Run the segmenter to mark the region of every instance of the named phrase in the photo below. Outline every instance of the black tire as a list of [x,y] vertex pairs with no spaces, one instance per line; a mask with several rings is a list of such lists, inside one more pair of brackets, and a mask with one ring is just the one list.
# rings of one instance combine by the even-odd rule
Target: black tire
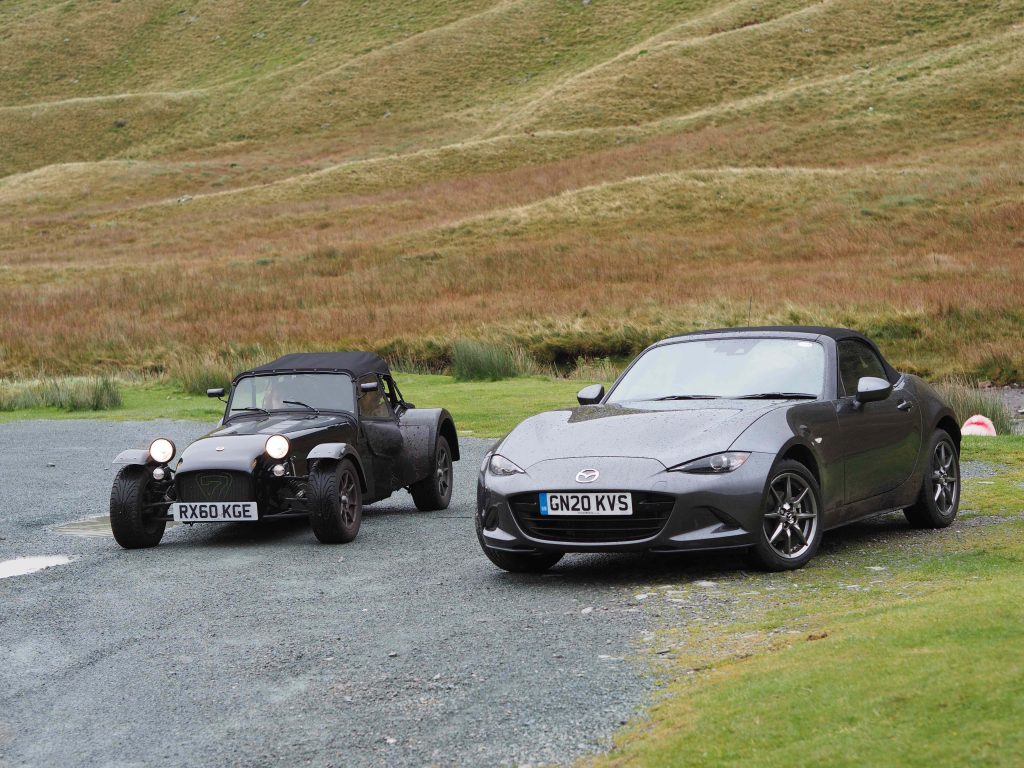
[[822,500],[819,486],[811,472],[801,462],[784,459],[773,468],[765,488],[762,520],[758,530],[758,539],[752,551],[755,564],[766,570],[773,571],[795,570],[802,567],[817,553],[822,535]]
[[487,546],[483,538],[481,521],[478,514],[476,520],[476,528],[478,541],[486,557],[496,566],[506,571],[514,573],[530,573],[537,574],[545,572],[561,560],[564,553],[558,552],[516,553],[495,550]]
[[157,519],[145,509],[145,505],[151,502],[148,491],[150,476],[146,466],[125,466],[120,469],[115,478],[110,497],[110,522],[113,535],[118,544],[126,549],[146,548],[156,546],[161,540],[166,527],[166,521]]
[[319,461],[310,474],[307,493],[310,505],[310,523],[315,536],[322,543],[348,543],[355,539],[360,528],[362,516],[362,494],[358,473],[353,463],[348,459],[339,461]]
[[452,494],[453,478],[453,466],[451,450],[447,439],[443,436],[439,435],[435,446],[435,450],[431,458],[431,474],[410,486],[411,495],[418,510],[423,511],[436,511],[448,508]]
[[960,498],[960,478],[959,457],[956,445],[948,433],[939,428],[933,435],[927,452],[928,462],[924,475],[918,497],[913,505],[903,510],[906,518],[913,528],[944,528],[952,523],[957,515]]

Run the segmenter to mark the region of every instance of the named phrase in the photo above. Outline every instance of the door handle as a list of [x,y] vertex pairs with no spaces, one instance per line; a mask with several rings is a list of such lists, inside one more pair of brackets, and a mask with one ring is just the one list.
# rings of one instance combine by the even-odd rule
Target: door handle
[[911,402],[907,400],[902,400],[897,403],[897,409],[907,412],[911,410],[913,406]]

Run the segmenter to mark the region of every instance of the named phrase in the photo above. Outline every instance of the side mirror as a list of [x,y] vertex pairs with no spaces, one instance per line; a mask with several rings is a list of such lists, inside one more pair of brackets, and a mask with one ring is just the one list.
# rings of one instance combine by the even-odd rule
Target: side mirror
[[596,384],[585,387],[578,392],[577,399],[580,405],[598,404],[604,396],[605,392],[604,386],[600,384]]
[[889,381],[875,377],[863,377],[858,380],[856,398],[857,402],[862,403],[881,401],[887,399],[892,392],[893,386]]
[[220,398],[224,396],[225,390],[222,386],[221,388],[213,388],[207,389],[206,393],[208,397],[213,398]]
[[377,391],[379,388],[379,382],[364,382],[359,385],[360,392],[365,393]]

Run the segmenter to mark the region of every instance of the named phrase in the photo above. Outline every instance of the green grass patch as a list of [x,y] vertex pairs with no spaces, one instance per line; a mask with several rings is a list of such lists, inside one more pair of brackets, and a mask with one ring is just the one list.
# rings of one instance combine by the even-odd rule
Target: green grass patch
[[[573,380],[531,376],[496,382],[460,382],[449,376],[399,373],[396,378],[405,397],[419,407],[446,407],[453,415],[460,434],[478,437],[501,437],[524,418],[543,410],[576,406],[575,393],[589,381],[578,379]],[[126,384],[121,386],[122,404],[117,410],[81,410],[73,412],[41,403],[18,410],[0,411],[0,422],[34,419],[99,418],[122,420],[179,419],[214,422],[223,414],[223,403],[205,396],[205,386],[201,388],[202,395],[185,392],[178,384]],[[219,380],[210,386],[223,385]]]
[[120,387],[121,405],[115,410],[106,410],[91,408],[72,411],[54,405],[38,404],[17,410],[0,411],[0,423],[36,419],[79,419],[83,418],[125,420],[174,419],[206,421],[214,422],[223,414],[223,404],[216,400],[184,393],[177,387],[165,384],[127,384]]
[[448,376],[404,374],[396,378],[405,397],[419,407],[445,407],[452,413],[460,434],[481,437],[500,437],[509,431],[521,420],[540,411],[577,406],[576,394],[585,382],[547,377],[524,377],[498,382],[461,382]]
[[973,764],[1016,766],[1024,744],[1024,731],[1018,726],[1024,713],[1024,655],[1019,640],[1024,624],[1016,607],[1024,590],[1024,577],[1005,568],[996,584],[973,582],[915,600],[879,606],[864,611],[818,618],[824,626],[783,647],[713,668],[675,689],[673,698],[654,709],[649,733],[605,763],[611,765],[675,766],[755,765],[765,767],[803,765],[857,766],[868,765],[931,766]]
[[961,452],[961,460],[975,460],[990,463],[996,471],[996,475],[964,479],[960,511],[963,516],[1003,514],[1018,514],[1024,511],[1024,436],[1000,436],[996,437],[964,437]]

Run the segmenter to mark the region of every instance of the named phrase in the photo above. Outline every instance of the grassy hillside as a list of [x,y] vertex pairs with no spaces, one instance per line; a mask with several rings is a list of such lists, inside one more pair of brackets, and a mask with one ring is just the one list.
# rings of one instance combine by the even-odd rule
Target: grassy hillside
[[480,336],[522,345],[544,361],[586,354],[626,355],[661,334],[697,327],[750,321],[843,323],[874,333],[897,365],[928,374],[1024,379],[1024,56],[1024,2],[817,0],[601,0],[349,1],[54,2],[13,0],[0,8],[0,376],[129,368],[157,371],[203,353],[235,358],[247,351],[365,344],[423,359],[444,360],[455,336]]

